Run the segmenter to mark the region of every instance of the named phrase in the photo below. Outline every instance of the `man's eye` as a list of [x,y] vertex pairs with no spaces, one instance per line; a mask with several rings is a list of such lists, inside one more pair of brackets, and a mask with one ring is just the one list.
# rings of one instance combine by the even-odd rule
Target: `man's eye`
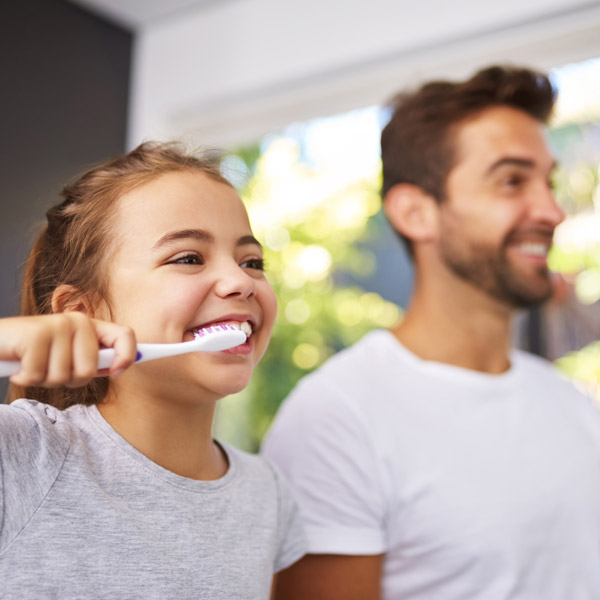
[[200,265],[203,264],[203,260],[201,256],[194,253],[190,253],[170,261],[170,264]]
[[523,177],[517,176],[512,176],[508,177],[503,180],[503,184],[508,187],[517,187],[521,185],[524,181]]
[[265,261],[261,258],[255,258],[244,261],[240,266],[244,268],[249,268],[263,271],[265,267]]

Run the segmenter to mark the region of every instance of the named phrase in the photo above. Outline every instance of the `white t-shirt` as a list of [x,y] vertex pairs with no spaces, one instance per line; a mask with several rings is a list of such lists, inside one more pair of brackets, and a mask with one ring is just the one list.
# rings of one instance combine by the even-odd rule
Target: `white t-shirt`
[[385,553],[382,589],[385,600],[600,600],[600,412],[598,406],[557,375],[550,363],[520,351],[513,352],[508,373],[491,375],[419,359],[404,348],[388,331],[375,331],[302,380],[283,405],[263,445],[263,453],[283,470],[295,491],[309,540],[309,552],[363,555]]

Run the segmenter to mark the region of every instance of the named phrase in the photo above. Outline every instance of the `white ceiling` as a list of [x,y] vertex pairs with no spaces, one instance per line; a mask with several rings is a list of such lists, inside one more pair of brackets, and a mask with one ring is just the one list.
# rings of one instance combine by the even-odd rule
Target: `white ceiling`
[[214,0],[70,0],[76,4],[134,30],[134,41],[128,143],[130,147],[145,139],[191,138],[193,144],[227,147],[251,141],[295,121],[332,114],[386,101],[393,93],[431,77],[461,77],[486,64],[514,62],[546,70],[566,64],[600,56],[600,0],[452,0]]
[[202,8],[214,2],[225,2],[229,0],[69,0],[74,4],[78,5],[93,13],[128,29],[136,30],[153,23],[172,18],[179,18],[184,16],[186,12]]

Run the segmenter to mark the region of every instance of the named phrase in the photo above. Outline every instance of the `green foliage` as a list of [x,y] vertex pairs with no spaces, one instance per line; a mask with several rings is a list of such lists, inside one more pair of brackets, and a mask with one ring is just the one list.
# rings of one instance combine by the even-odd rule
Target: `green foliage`
[[580,350],[569,353],[556,361],[557,366],[566,374],[571,378],[581,383],[586,390],[600,398],[600,341],[591,344]]
[[[265,244],[266,271],[279,301],[279,313],[269,347],[246,390],[235,397],[228,398],[220,403],[217,424],[219,436],[251,451],[255,451],[281,402],[300,378],[323,363],[330,356],[353,343],[374,327],[390,327],[399,317],[399,308],[374,293],[339,284],[335,276],[341,272],[359,276],[368,276],[375,266],[371,251],[360,245],[378,234],[382,223],[376,216],[379,210],[379,173],[372,178],[340,183],[337,187],[321,186],[319,173],[303,165],[289,147],[278,147],[276,143],[253,165],[247,165],[254,175],[242,193],[256,234]],[[313,183],[305,193],[319,200],[306,211],[305,203],[293,202],[282,208],[295,179],[301,187],[307,181]],[[269,161],[281,161],[287,156],[286,187],[281,190],[269,175]]]
[[[562,166],[556,172],[554,182],[556,197],[570,219],[562,225],[555,237],[555,244],[549,256],[549,265],[554,271],[573,278],[576,295],[585,305],[600,302],[600,236],[597,231],[600,216],[595,207],[595,200],[600,192],[599,181],[600,168],[596,159],[598,148],[593,142],[593,131],[597,132],[597,124],[583,123],[569,123],[551,131],[551,142],[560,158]],[[582,384],[600,397],[600,342],[595,342],[582,349],[571,352],[556,361],[557,366],[567,375]]]
[[[218,436],[250,451],[256,451],[280,404],[300,378],[319,366],[336,352],[352,344],[373,328],[390,326],[401,317],[400,309],[374,293],[346,284],[344,274],[365,278],[375,269],[375,260],[368,243],[382,233],[383,220],[379,211],[380,164],[369,175],[357,177],[348,173],[342,182],[321,166],[312,167],[300,160],[300,150],[293,141],[281,138],[272,142],[264,152],[258,145],[238,150],[236,156],[246,174],[241,192],[257,237],[264,243],[267,273],[279,300],[279,312],[270,345],[248,388],[238,395],[221,400],[218,411],[216,429]],[[558,199],[568,215],[591,211],[598,186],[598,169],[585,150],[586,127],[570,124],[552,130],[552,142],[564,167],[557,171],[554,182]],[[600,247],[584,243],[579,233],[566,235],[551,251],[550,264],[555,271],[576,276],[581,283],[577,292],[589,302],[600,299]],[[592,387],[598,387],[600,368],[600,345],[594,344],[556,362],[564,372]]]

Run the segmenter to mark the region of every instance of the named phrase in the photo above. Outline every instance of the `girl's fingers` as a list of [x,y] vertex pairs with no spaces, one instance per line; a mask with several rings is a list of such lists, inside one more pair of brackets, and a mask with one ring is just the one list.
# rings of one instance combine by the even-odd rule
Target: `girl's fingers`
[[20,359],[21,363],[21,368],[18,373],[10,377],[10,381],[16,385],[27,386],[42,384],[47,379],[48,362],[48,358],[50,351],[50,339],[45,339],[39,338],[36,344],[28,348]]
[[21,364],[21,372],[11,378],[12,382],[19,385],[37,385],[47,387],[54,387],[73,384],[74,359],[73,340],[78,330],[87,328],[89,337],[94,341],[94,330],[89,324],[89,319],[82,314],[61,314],[49,316],[24,318],[22,322],[23,328],[23,335],[18,347],[18,354],[22,353],[20,360]]
[[82,313],[71,312],[51,315],[0,319],[0,359],[21,361],[21,371],[10,378],[11,382],[20,386],[37,386],[52,387],[61,386],[76,387],[84,385],[92,378],[98,375],[97,366],[99,347],[112,347],[115,351],[115,357],[108,372],[102,372],[101,375],[112,375],[120,373],[134,362],[137,353],[135,337],[131,329],[112,323],[91,319]]
[[94,325],[91,319],[84,317],[85,321],[80,324],[75,330],[71,342],[72,357],[70,367],[69,381],[64,384],[70,387],[79,387],[84,385],[98,374],[97,368],[98,354],[98,341]]
[[47,359],[47,366],[46,377],[43,383],[44,387],[55,387],[69,384],[72,377],[72,369],[73,359],[72,340],[74,332],[72,325],[69,321],[65,321],[64,326],[61,330],[56,332],[50,344]]
[[93,322],[98,339],[103,347],[109,347],[113,348],[115,352],[115,356],[108,371],[109,375],[117,375],[133,364],[135,360],[137,352],[136,341],[134,333],[129,327],[121,326],[111,322],[100,321],[94,320]]

